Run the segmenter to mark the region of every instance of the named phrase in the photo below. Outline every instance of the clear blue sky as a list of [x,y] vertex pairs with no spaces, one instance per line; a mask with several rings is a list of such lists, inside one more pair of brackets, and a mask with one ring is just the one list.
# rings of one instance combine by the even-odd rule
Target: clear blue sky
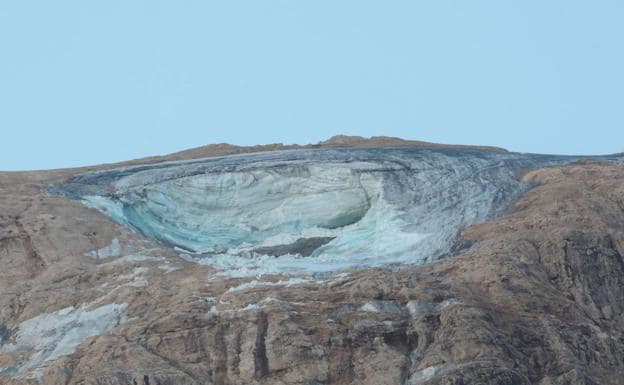
[[0,0],[0,169],[26,169],[84,165],[165,153],[215,142],[228,142],[238,144],[315,142],[337,133],[360,135],[391,135],[438,142],[496,145],[519,151],[555,153],[607,153],[624,151],[624,2],[620,0],[364,1],[283,0],[279,1],[158,1],[154,0],[58,1]]

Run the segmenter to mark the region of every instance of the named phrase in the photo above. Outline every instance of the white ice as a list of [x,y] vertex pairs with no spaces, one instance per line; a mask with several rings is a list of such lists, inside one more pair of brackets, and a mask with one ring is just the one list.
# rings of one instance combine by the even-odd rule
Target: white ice
[[91,251],[85,254],[88,256],[94,258],[101,258],[118,257],[122,255],[122,247],[120,241],[116,238],[114,238],[111,243],[111,244],[100,249]]
[[[485,151],[413,149],[365,149],[367,150],[313,151],[269,153],[169,163],[85,174],[73,185],[80,199],[150,238],[156,239],[185,252],[186,259],[216,267],[224,274],[232,276],[250,276],[262,274],[296,274],[325,273],[344,269],[405,264],[420,264],[438,259],[451,252],[461,229],[468,225],[481,222],[498,213],[529,187],[517,179],[517,171],[535,167],[568,162],[573,158],[555,157]],[[311,255],[302,255],[298,249],[302,244],[312,248]]]
[[53,360],[73,353],[78,345],[88,338],[102,334],[123,323],[128,322],[127,309],[127,304],[118,304],[114,303],[91,309],[90,304],[85,304],[78,308],[68,307],[49,314],[45,313],[25,321],[18,325],[14,342],[0,346],[0,353],[21,352],[34,352],[30,357],[13,369],[18,373],[23,373],[31,369],[40,367]]

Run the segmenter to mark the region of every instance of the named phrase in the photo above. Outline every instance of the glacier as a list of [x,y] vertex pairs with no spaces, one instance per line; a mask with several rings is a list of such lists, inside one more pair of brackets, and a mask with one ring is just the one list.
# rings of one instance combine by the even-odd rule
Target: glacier
[[[457,242],[457,234],[464,226],[482,222],[499,214],[531,186],[519,180],[518,174],[525,170],[568,163],[584,158],[580,157],[528,154],[485,150],[446,148],[374,148],[370,149],[315,149],[247,154],[136,166],[80,174],[58,186],[53,186],[49,191],[79,200],[148,237],[178,249],[182,257],[194,262],[212,265],[224,274],[239,276],[266,274],[318,274],[353,268],[427,263],[451,254],[463,246]],[[618,156],[600,158],[605,161],[621,161]]]

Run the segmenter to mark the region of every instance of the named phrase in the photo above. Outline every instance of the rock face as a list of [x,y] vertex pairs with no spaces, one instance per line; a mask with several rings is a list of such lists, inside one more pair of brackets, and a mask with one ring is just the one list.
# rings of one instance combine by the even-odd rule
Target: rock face
[[[601,158],[601,162],[470,149],[305,150],[100,170],[72,170],[0,174],[0,384],[446,384],[539,385],[621,384],[624,367],[624,170],[618,157]],[[425,228],[438,235],[434,243],[404,241]],[[400,225],[387,221],[383,214],[396,209]],[[358,226],[368,229],[355,238],[348,230]],[[372,224],[364,219],[383,203]],[[74,199],[85,200],[109,216]],[[373,238],[387,229],[392,224],[385,238]]]

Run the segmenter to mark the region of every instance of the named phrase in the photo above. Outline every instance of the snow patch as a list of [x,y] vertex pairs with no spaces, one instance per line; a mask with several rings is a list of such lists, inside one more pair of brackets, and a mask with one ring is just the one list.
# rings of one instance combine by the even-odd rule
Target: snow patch
[[409,378],[408,383],[410,385],[418,385],[423,383],[431,379],[435,376],[438,371],[439,367],[437,366],[431,366],[416,372]]
[[399,305],[394,301],[373,300],[375,301],[369,301],[360,307],[360,310],[366,312],[378,313],[395,314],[400,314],[402,311]]
[[310,279],[298,278],[290,278],[286,280],[282,280],[274,282],[268,281],[263,281],[253,280],[237,286],[229,288],[226,292],[229,293],[258,287],[277,286],[282,286],[289,287],[295,285],[311,284],[318,283],[322,283],[323,281],[314,280]]
[[123,286],[133,287],[138,288],[147,286],[148,282],[145,276],[149,270],[148,268],[144,267],[138,267],[133,270],[133,272],[128,274],[117,276],[116,279],[118,281],[129,281],[122,285]]
[[180,269],[181,267],[177,265],[165,263],[158,266],[158,268],[164,271],[166,272],[164,273],[169,273]]
[[163,261],[165,257],[155,256],[151,256],[136,254],[132,254],[130,255],[126,255],[106,264],[115,265],[124,264],[128,263],[129,264],[139,262],[143,262],[147,261],[150,262],[154,262]]
[[406,308],[412,317],[415,317],[441,311],[441,310],[453,305],[460,304],[462,303],[455,298],[451,298],[443,301],[437,304],[425,301],[419,300],[411,300],[407,302]]
[[89,338],[100,335],[109,331],[115,327],[128,321],[127,310],[127,304],[110,304],[91,309],[91,304],[83,304],[78,308],[68,307],[49,314],[45,313],[25,321],[18,325],[14,342],[0,346],[0,353],[25,352],[34,353],[27,359],[11,369],[18,374],[22,374],[30,370],[43,367],[47,363],[60,357],[72,354],[80,343]]
[[121,256],[123,251],[121,244],[118,238],[114,238],[111,243],[111,244],[102,248],[97,250],[91,251],[85,254],[87,256],[98,259],[102,258],[117,257]]
[[[220,310],[214,305],[210,307],[209,313],[216,314],[233,314],[255,310],[261,309],[266,307],[285,302],[275,298],[271,297],[267,297],[257,303],[252,303],[247,305],[242,308],[234,309],[224,309]],[[229,304],[229,303],[221,301],[220,300],[220,304]],[[297,305],[302,303],[296,303],[290,302]]]

